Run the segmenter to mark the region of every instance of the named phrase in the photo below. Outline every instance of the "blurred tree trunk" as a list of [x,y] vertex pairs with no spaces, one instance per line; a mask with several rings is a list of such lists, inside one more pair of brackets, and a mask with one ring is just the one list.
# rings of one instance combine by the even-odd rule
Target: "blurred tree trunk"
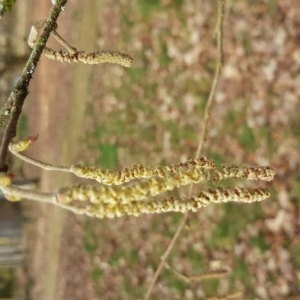
[[12,268],[16,267],[21,263],[22,259],[22,250],[21,239],[22,235],[21,216],[19,206],[18,204],[12,205],[6,201],[0,198],[0,268]]

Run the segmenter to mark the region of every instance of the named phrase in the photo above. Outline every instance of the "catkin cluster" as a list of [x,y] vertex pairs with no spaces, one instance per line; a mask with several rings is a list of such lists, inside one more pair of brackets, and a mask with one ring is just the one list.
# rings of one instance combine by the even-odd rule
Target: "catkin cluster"
[[98,169],[94,167],[87,167],[83,166],[75,165],[71,167],[72,172],[78,177],[92,179],[106,185],[118,185],[129,182],[134,179],[138,179],[142,178],[147,179],[152,177],[157,176],[161,178],[166,178],[172,174],[176,175],[186,173],[190,170],[211,169],[215,168],[215,164],[211,161],[205,157],[201,157],[198,159],[191,159],[184,163],[174,164],[170,166],[158,167],[146,167],[141,164],[132,166],[131,168],[125,168],[121,171],[113,172],[115,171],[104,170]]
[[191,159],[184,163],[174,164],[170,166],[158,167],[146,167],[142,165],[135,165],[130,168],[125,168],[121,171],[113,172],[115,171],[103,170],[92,167],[88,167],[76,165],[71,167],[71,171],[78,177],[92,179],[106,185],[119,185],[130,181],[134,179],[138,179],[142,178],[146,179],[155,176],[162,178],[166,181],[173,182],[177,182],[179,186],[195,183],[204,182],[216,182],[228,178],[240,178],[250,180],[256,180],[271,181],[274,176],[274,170],[269,167],[241,167],[228,164],[224,164],[219,168],[210,160],[205,157],[201,157],[198,159]]
[[202,158],[190,160],[186,162],[158,168],[148,167],[141,165],[130,167],[118,172],[106,171],[100,169],[76,166],[71,167],[71,171],[77,176],[92,179],[103,184],[99,186],[85,185],[78,185],[74,187],[60,189],[57,195],[58,202],[70,206],[78,213],[101,218],[106,217],[120,217],[126,215],[138,216],[142,214],[162,213],[172,211],[182,212],[191,211],[197,211],[210,203],[218,203],[231,201],[248,202],[260,201],[265,199],[270,196],[268,190],[263,188],[253,189],[240,188],[228,189],[218,188],[199,193],[197,196],[189,199],[171,198],[167,198],[157,199],[156,197],[166,192],[185,185],[202,182],[212,182],[214,183],[227,178],[240,178],[250,180],[260,180],[269,181],[273,179],[274,175],[274,171],[268,167],[241,167],[225,164],[218,169],[213,162],[204,157],[200,157]]
[[113,201],[110,204],[105,196],[107,190],[90,186],[77,186],[71,189],[63,189],[58,193],[57,198],[60,203],[70,205],[76,214],[84,214],[88,216],[102,218],[106,217],[110,218],[121,217],[126,215],[139,216],[142,214],[147,214],[173,212],[181,212],[183,213],[188,211],[197,212],[202,208],[211,203],[241,202],[246,203],[261,201],[270,196],[270,194],[268,190],[264,188],[250,189],[243,188],[225,189],[221,188],[211,189],[200,193],[194,197],[190,198],[178,198],[172,197],[161,199],[150,199],[143,201],[134,200],[129,202]]
[[[24,160],[48,170],[62,171],[72,173],[78,177],[90,179],[98,182],[98,185],[81,184],[71,187],[61,188],[56,194],[54,200],[57,204],[77,213],[102,218],[107,217],[112,218],[127,215],[138,216],[142,214],[162,213],[172,211],[180,212],[197,211],[211,203],[218,203],[231,201],[240,202],[253,202],[263,200],[270,196],[268,190],[264,188],[251,189],[245,188],[222,189],[220,187],[203,192],[191,198],[160,197],[166,192],[182,186],[198,183],[215,183],[228,178],[238,178],[248,180],[254,180],[271,181],[276,173],[269,167],[243,167],[227,164],[217,167],[214,162],[205,157],[201,157],[197,159],[191,159],[183,163],[179,163],[168,166],[152,167],[141,165],[135,165],[116,172],[77,165],[69,167],[51,165],[36,160],[21,153],[27,149],[31,143],[36,140],[38,136],[32,136],[17,142],[10,143],[9,148],[12,153]],[[0,176],[0,187],[10,185],[9,178]]]
[[[52,49],[48,47],[44,47],[43,53],[47,58],[61,62],[65,62],[69,63],[74,62],[81,62],[87,64],[99,64],[104,63],[117,64],[121,66],[129,68],[132,66],[133,60],[129,55],[116,51],[98,51],[90,53],[86,53],[85,51],[80,51],[72,47],[55,32],[54,37],[58,38],[58,41],[64,45],[70,52],[62,51],[57,51]],[[34,47],[39,35],[39,32],[44,21],[38,23],[34,26],[32,26],[28,39],[28,43],[31,48],[35,48]]]

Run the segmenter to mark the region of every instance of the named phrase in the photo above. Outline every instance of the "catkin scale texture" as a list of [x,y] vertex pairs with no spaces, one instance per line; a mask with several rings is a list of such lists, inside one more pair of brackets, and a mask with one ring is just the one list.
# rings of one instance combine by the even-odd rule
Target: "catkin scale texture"
[[[265,166],[238,166],[227,164],[217,166],[205,156],[197,159],[192,159],[185,162],[165,166],[153,167],[140,164],[125,168],[119,171],[104,170],[91,167],[76,165],[70,167],[56,166],[54,170],[62,170],[72,173],[76,176],[93,180],[98,185],[81,184],[71,187],[60,188],[54,197],[58,204],[79,214],[102,218],[111,218],[129,215],[138,216],[142,214],[163,213],[172,211],[183,213],[189,211],[196,212],[211,203],[236,202],[249,203],[266,199],[271,195],[266,188],[258,188],[254,189],[237,187],[231,189],[215,188],[203,191],[190,198],[161,196],[166,192],[187,185],[198,183],[215,183],[228,178],[248,180],[255,180],[270,181],[274,178],[275,172],[272,168]],[[37,137],[32,136],[19,141],[10,143],[9,148],[14,154],[25,151]],[[3,186],[9,182],[5,179]],[[43,165],[51,166],[43,163]],[[41,163],[35,160],[36,163]]]
[[49,48],[45,48],[43,52],[47,58],[61,62],[65,62],[70,63],[75,62],[81,62],[87,64],[97,64],[106,63],[117,64],[124,67],[128,68],[132,66],[133,60],[130,56],[117,51],[100,51],[89,53],[82,51],[78,51],[74,53],[70,53],[61,51],[56,51]]
[[[91,193],[87,194],[83,197],[77,196],[77,200],[72,200],[69,204],[77,213],[100,218],[108,217],[109,218],[121,217],[126,215],[139,216],[142,214],[147,214],[173,212],[180,212],[184,213],[188,211],[197,212],[202,208],[212,203],[218,203],[235,202],[248,203],[262,201],[270,196],[269,192],[266,188],[249,189],[237,187],[233,189],[225,189],[221,188],[211,189],[207,191],[201,192],[193,198],[184,198],[180,199],[172,197],[163,199],[150,199],[146,201],[131,201],[127,203],[116,202],[114,205],[99,200],[104,196],[99,189],[94,189]],[[66,203],[64,200],[64,191],[61,191],[58,195],[58,201]]]

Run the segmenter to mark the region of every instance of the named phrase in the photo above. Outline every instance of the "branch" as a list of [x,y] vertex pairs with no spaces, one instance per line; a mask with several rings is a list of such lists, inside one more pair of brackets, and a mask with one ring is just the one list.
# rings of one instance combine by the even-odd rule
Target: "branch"
[[17,199],[28,199],[30,200],[42,202],[56,204],[56,198],[55,194],[51,193],[43,193],[23,188],[18,187],[13,185],[9,186],[5,186],[1,185],[0,188],[4,195],[7,196],[12,196],[16,198]]
[[[86,53],[85,51],[79,51],[71,45],[57,33],[54,29],[51,33],[56,40],[64,47],[67,49],[67,52],[57,51],[47,47],[44,48],[43,53],[47,58],[61,62],[65,62],[69,63],[74,62],[81,62],[87,64],[95,64],[106,63],[117,64],[121,66],[129,68],[132,66],[133,60],[129,55],[116,51],[98,51],[90,53]],[[44,21],[40,21],[34,26],[32,26],[29,36],[28,41],[29,46],[33,48],[39,35],[39,32],[43,25]]]
[[6,127],[0,148],[0,172],[7,172],[8,168],[6,161],[8,150],[8,146],[13,137],[15,137],[18,120],[21,114],[23,105],[26,97],[28,94],[28,87],[33,74],[36,68],[41,55],[52,30],[56,28],[56,22],[64,6],[66,5],[67,0],[58,0],[52,8],[48,18],[44,25],[40,36],[26,64],[21,76],[3,108],[0,112],[0,126],[4,124],[8,119],[8,123]]
[[[241,167],[229,165],[223,165],[218,169],[213,162],[204,157],[199,160],[190,160],[186,162],[158,168],[146,167],[141,165],[115,172],[93,168],[75,166],[69,167],[57,166],[39,161],[20,153],[26,150],[31,143],[35,141],[38,137],[29,137],[17,142],[10,143],[9,150],[16,156],[25,161],[47,170],[70,172],[77,176],[93,179],[103,184],[99,186],[85,185],[81,184],[76,186],[62,188],[57,192],[56,202],[78,214],[85,214],[91,217],[103,218],[107,217],[112,218],[127,215],[138,216],[142,214],[163,213],[172,211],[183,212],[191,211],[196,212],[210,203],[222,203],[231,201],[247,203],[264,200],[270,196],[269,190],[263,188],[253,189],[238,188],[230,189],[217,188],[202,192],[191,198],[178,198],[171,197],[158,199],[154,197],[181,186],[201,182],[216,182],[230,177],[252,180],[261,180],[272,181],[275,171],[268,167]],[[11,177],[3,172],[0,176],[0,187],[10,187],[12,182]],[[8,200],[13,201],[21,200],[20,194],[14,194],[12,190]],[[135,182],[131,184],[123,184],[131,181]],[[33,197],[39,193],[33,193]]]
[[[218,0],[218,12],[217,23],[215,32],[217,37],[217,60],[214,78],[209,96],[205,108],[204,117],[204,121],[201,132],[198,146],[195,157],[198,158],[200,155],[205,139],[207,130],[207,126],[214,97],[216,92],[222,68],[223,62],[223,23],[225,8],[226,0]],[[188,213],[186,213],[183,218],[172,239],[164,254],[162,255],[160,263],[154,275],[146,294],[145,300],[149,299],[155,284],[162,270],[166,263],[166,261],[176,242],[178,238],[188,219]],[[189,197],[191,197],[193,190],[193,185],[192,185],[189,192]]]
[[237,299],[241,299],[243,297],[243,293],[241,292],[235,292],[237,293],[227,295],[223,297],[216,297],[206,298],[206,300],[226,300]]
[[44,203],[49,203],[70,211],[71,211],[76,214],[76,209],[67,205],[58,202],[56,193],[46,193],[38,192],[34,190],[30,190],[25,188],[21,188],[14,185],[6,186],[2,185],[1,183],[0,188],[0,189],[7,199],[9,201],[14,202],[19,201],[23,199],[27,199],[29,200],[36,201]]
[[178,278],[182,280],[186,283],[188,284],[194,282],[198,282],[202,281],[206,279],[221,278],[228,275],[229,272],[226,270],[217,270],[209,272],[207,272],[203,274],[195,276],[187,276],[181,273],[174,268],[172,267],[166,262],[165,267],[168,269],[172,270],[172,271]]

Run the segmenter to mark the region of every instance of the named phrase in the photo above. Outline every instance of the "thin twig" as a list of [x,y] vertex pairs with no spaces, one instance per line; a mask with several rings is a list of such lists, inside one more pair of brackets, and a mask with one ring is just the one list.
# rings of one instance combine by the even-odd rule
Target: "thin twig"
[[182,230],[185,225],[188,218],[188,213],[186,213],[183,218],[173,237],[164,254],[162,255],[160,263],[153,277],[149,287],[146,294],[145,299],[146,300],[150,299],[150,296],[154,287],[155,284],[164,266],[167,259],[177,240]]
[[9,149],[12,154],[24,161],[33,165],[41,168],[45,170],[52,171],[57,171],[73,173],[71,168],[69,167],[64,166],[54,165],[47,163],[42,162],[36,159],[29,157],[26,155],[20,152],[14,151],[13,152],[12,147],[9,146]]
[[43,202],[50,203],[54,203],[56,202],[56,198],[55,194],[51,193],[45,193],[34,191],[27,189],[18,187],[13,185],[6,187],[1,185],[0,188],[2,191],[4,195],[9,195],[17,197],[23,199],[23,198],[30,199],[30,200]]
[[66,48],[69,53],[73,54],[77,52],[77,49],[73,47],[64,39],[60,36],[56,30],[53,30],[51,34],[52,34],[52,35],[60,44]]
[[218,0],[218,13],[216,29],[215,29],[217,41],[217,57],[215,73],[212,85],[208,99],[205,108],[204,115],[204,119],[201,132],[198,147],[195,156],[196,158],[199,157],[206,137],[207,127],[214,98],[219,81],[220,76],[223,64],[223,22],[225,7],[226,0]]
[[[210,93],[205,108],[204,115],[204,119],[201,132],[198,146],[195,157],[196,159],[200,156],[205,139],[207,130],[207,126],[213,101],[215,95],[219,80],[222,68],[223,62],[223,23],[225,8],[226,0],[218,0],[218,13],[216,29],[217,37],[217,59],[215,72],[213,81]],[[177,240],[182,230],[186,224],[188,219],[189,214],[187,212],[183,218],[176,231],[169,245],[163,255],[162,255],[160,263],[154,275],[146,294],[145,299],[146,300],[150,299],[150,296],[153,290],[155,284],[165,264],[167,259]],[[193,185],[192,185],[189,192],[189,197],[191,197],[193,190]]]
[[8,121],[1,144],[0,149],[0,172],[7,172],[8,168],[6,161],[8,150],[8,146],[13,137],[16,135],[16,131],[18,120],[22,111],[22,107],[26,98],[28,94],[28,87],[33,74],[36,68],[41,55],[43,50],[50,35],[52,31],[56,26],[56,22],[63,8],[66,4],[68,0],[58,0],[52,8],[50,12],[49,16],[43,28],[40,36],[29,58],[23,71],[21,76],[3,108],[0,112],[0,115],[7,116]]
[[228,275],[229,272],[226,270],[218,270],[204,273],[200,275],[196,276],[187,276],[179,272],[179,271],[172,267],[166,262],[165,265],[165,267],[169,269],[179,278],[187,283],[195,282],[199,282],[206,279],[219,278],[221,278],[227,275]]
[[0,189],[5,196],[13,196],[11,197],[19,198],[19,200],[24,199],[41,202],[45,203],[49,203],[70,211],[76,213],[76,209],[67,205],[63,205],[65,204],[57,202],[57,197],[55,193],[45,193],[18,187],[13,185],[7,186],[0,185]]
[[214,297],[206,298],[206,300],[224,300],[239,299],[243,296],[243,293],[241,292],[235,292],[237,293],[230,294],[223,297]]

